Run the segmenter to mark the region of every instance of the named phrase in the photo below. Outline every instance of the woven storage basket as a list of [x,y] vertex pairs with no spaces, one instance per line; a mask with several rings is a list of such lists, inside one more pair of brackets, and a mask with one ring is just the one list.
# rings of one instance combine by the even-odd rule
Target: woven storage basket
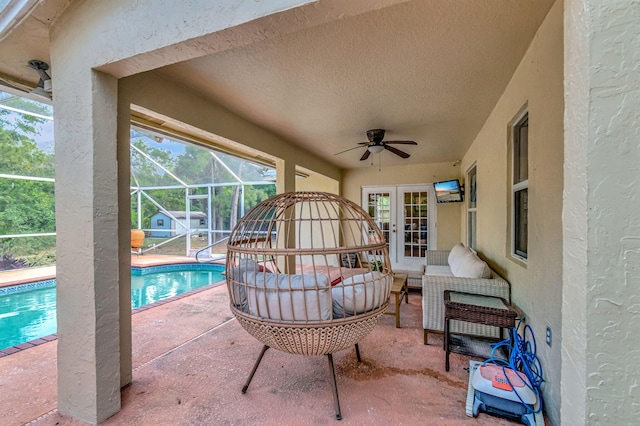
[[[265,345],[290,353],[305,355],[326,355],[354,345],[371,331],[387,307],[393,279],[385,239],[374,221],[355,203],[334,194],[315,192],[293,192],[275,196],[257,205],[242,218],[232,232],[228,241],[227,280],[231,310],[245,330]],[[357,261],[343,263],[344,255]]]

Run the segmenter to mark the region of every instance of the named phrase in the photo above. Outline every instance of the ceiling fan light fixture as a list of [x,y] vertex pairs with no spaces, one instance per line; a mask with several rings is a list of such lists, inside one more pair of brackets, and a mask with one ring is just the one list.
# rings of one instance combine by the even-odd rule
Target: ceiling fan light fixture
[[383,141],[385,133],[385,129],[372,129],[367,131],[366,131],[368,142],[361,142],[356,146],[339,152],[333,155],[336,155],[363,147],[365,150],[360,159],[360,161],[364,161],[368,159],[371,154],[380,154],[384,149],[404,159],[409,158],[410,154],[392,146],[395,145],[417,145],[416,141],[399,140]]

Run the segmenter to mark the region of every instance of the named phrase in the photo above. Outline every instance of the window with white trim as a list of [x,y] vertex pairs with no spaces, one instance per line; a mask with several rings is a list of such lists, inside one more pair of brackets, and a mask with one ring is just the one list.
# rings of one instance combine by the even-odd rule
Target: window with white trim
[[512,191],[511,208],[512,230],[511,243],[513,256],[522,260],[526,260],[528,253],[528,112],[525,110],[515,122],[512,128],[512,180],[511,185]]
[[467,203],[467,245],[473,249],[477,249],[477,232],[476,209],[477,196],[476,195],[477,182],[476,165],[474,164],[467,173],[467,186],[468,190]]

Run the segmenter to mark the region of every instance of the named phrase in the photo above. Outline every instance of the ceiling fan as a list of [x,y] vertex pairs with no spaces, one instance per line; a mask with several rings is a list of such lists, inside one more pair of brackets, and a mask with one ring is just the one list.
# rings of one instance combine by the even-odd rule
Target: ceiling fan
[[383,141],[385,133],[385,129],[372,129],[366,131],[368,142],[364,142],[358,143],[358,146],[336,153],[336,155],[349,151],[360,148],[364,146],[366,149],[359,161],[363,161],[370,157],[370,153],[379,153],[386,149],[387,150],[403,158],[409,158],[411,155],[390,145],[396,144],[413,145],[417,145],[416,141]]

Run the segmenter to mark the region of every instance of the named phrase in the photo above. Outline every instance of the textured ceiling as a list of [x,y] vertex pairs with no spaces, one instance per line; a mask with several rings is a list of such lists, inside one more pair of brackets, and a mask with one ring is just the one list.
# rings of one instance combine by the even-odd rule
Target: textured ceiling
[[382,164],[393,164],[455,161],[463,156],[503,91],[554,0],[416,0],[340,20],[258,43],[164,68],[163,73],[206,96],[224,103],[231,109],[303,145],[310,151],[346,168],[369,165],[370,161],[358,161],[363,151],[359,149],[337,155],[333,155],[366,140],[365,131],[371,128],[387,128],[387,139],[415,140],[419,145],[400,147],[412,155],[406,161],[388,152],[382,152]]
[[[418,146],[398,146],[412,155],[406,161],[386,151],[379,157],[383,165],[453,161],[462,157],[500,96],[554,0],[412,0],[406,2],[375,0],[375,6],[359,14],[350,9],[359,3],[333,0],[321,0],[313,6],[285,12],[302,21],[323,6],[332,10],[331,16],[343,17],[247,45],[155,70],[185,86],[225,105],[230,109],[344,168],[367,166],[371,161],[360,161],[361,149],[333,155],[366,140],[365,131],[372,128],[386,128],[386,140],[416,140]],[[12,82],[36,83],[38,77],[26,65],[27,59],[49,59],[47,25],[72,1],[68,0],[48,0],[0,44],[0,79],[10,75]]]

